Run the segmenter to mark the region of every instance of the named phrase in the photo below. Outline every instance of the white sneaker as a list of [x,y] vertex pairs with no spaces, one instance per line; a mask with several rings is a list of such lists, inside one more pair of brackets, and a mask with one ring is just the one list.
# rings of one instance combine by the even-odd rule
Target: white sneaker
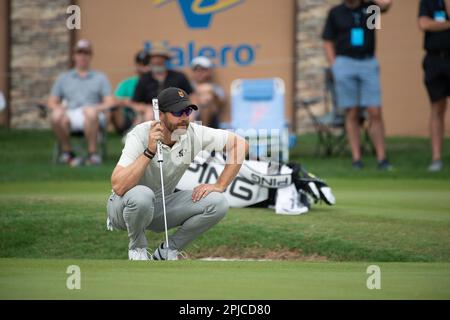
[[443,168],[443,162],[440,160],[435,160],[429,165],[428,170],[430,172],[438,172],[442,170]]
[[63,152],[59,157],[58,162],[62,164],[70,164],[70,162],[73,158],[73,157],[70,152]]
[[95,154],[91,154],[86,160],[86,165],[96,166],[102,164],[102,159],[99,154],[93,153]]
[[128,254],[129,256],[129,260],[152,260],[152,256],[148,253],[146,248],[135,248],[137,249],[129,250]]
[[153,259],[156,260],[179,260],[178,256],[180,255],[184,258],[186,259],[187,257],[185,253],[177,250],[171,249],[166,247],[163,242],[155,251],[153,255]]
[[76,156],[72,153],[69,152],[65,152],[61,154],[58,160],[60,164],[66,164],[72,167],[76,167],[81,165],[82,163],[82,162],[81,158]]

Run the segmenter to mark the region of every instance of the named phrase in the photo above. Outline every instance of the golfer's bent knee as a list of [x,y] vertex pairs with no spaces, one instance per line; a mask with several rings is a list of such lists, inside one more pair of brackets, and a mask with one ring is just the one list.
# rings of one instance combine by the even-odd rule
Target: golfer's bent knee
[[155,200],[155,195],[153,191],[149,188],[145,186],[141,185],[137,185],[125,193],[123,197],[126,201],[126,205],[130,207],[136,207],[136,209],[139,209],[138,212],[142,212],[149,211],[153,213],[154,202]]
[[205,198],[207,205],[211,210],[206,210],[210,212],[216,219],[220,220],[225,216],[227,211],[228,211],[229,207],[228,201],[223,193],[216,192],[212,192],[206,197]]

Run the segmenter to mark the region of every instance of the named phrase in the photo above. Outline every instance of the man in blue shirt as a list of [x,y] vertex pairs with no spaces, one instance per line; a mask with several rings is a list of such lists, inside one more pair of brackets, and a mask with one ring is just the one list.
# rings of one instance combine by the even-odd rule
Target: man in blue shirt
[[391,4],[392,0],[376,0],[372,1],[354,0],[345,0],[342,4],[335,6],[330,10],[322,36],[327,60],[331,67],[335,84],[336,99],[337,107],[346,110],[346,130],[352,153],[353,163],[353,168],[358,169],[363,168],[360,146],[360,127],[359,112],[360,108],[365,108],[369,116],[371,138],[374,145],[380,170],[390,170],[391,166],[386,157],[384,135],[384,126],[381,109],[381,93],[379,73],[379,63],[375,56],[375,26],[370,25],[369,20],[372,14],[368,9],[372,6],[377,6],[381,12],[386,12]]
[[83,132],[88,144],[88,157],[85,164],[92,165],[97,165],[101,163],[101,158],[97,153],[97,137],[100,124],[105,127],[106,121],[103,112],[108,110],[114,105],[114,98],[112,97],[110,84],[106,76],[102,73],[90,69],[90,64],[92,56],[92,47],[89,41],[85,40],[79,40],[75,46],[73,58],[75,65],[74,69],[60,75],[55,82],[52,88],[48,103],[48,105],[51,110],[51,125],[60,144],[62,149],[62,153],[60,157],[60,162],[75,166],[80,164],[81,160],[75,156],[70,144],[70,132]]
[[119,134],[124,134],[133,126],[142,122],[149,108],[143,107],[139,104],[133,103],[132,99],[134,95],[135,90],[140,78],[146,73],[150,72],[150,56],[147,52],[142,50],[135,55],[135,65],[136,75],[135,75],[124,80],[119,83],[114,93],[116,100],[116,107],[111,110],[111,121]]

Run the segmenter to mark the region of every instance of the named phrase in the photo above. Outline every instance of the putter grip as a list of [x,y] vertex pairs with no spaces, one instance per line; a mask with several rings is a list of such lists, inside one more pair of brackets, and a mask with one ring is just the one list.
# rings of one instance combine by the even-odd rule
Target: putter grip
[[[152,99],[153,110],[154,112],[154,117],[155,121],[160,121],[159,114],[159,108],[158,99]],[[163,158],[161,150],[161,142],[159,141],[157,141],[157,156],[158,162],[162,162],[163,160]]]

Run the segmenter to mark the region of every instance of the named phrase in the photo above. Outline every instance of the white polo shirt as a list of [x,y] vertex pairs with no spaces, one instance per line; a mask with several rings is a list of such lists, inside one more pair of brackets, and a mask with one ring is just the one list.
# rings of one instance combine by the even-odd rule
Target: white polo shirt
[[[223,130],[210,128],[194,123],[190,123],[188,128],[186,134],[178,136],[176,141],[172,148],[162,143],[163,163],[163,172],[166,195],[173,193],[179,181],[193,160],[202,150],[211,151],[222,151],[227,142],[229,132]],[[125,167],[131,164],[142,155],[148,145],[149,131],[153,122],[152,120],[138,125],[131,131],[127,135],[126,142],[119,160],[118,165]],[[158,198],[161,194],[160,171],[156,155],[150,162],[138,184],[148,186]]]

